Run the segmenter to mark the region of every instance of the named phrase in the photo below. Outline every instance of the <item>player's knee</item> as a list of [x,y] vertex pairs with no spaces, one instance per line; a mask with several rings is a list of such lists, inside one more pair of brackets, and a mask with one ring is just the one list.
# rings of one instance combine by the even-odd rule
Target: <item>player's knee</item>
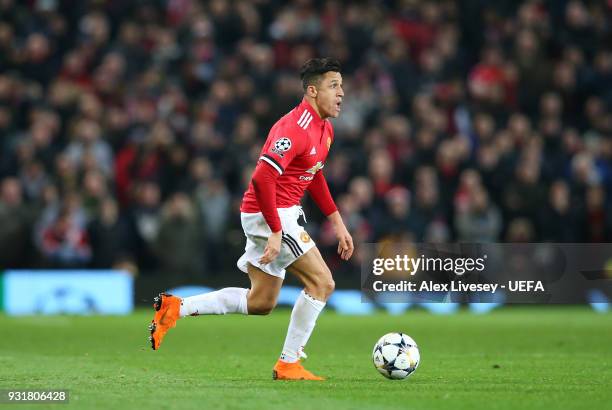
[[276,304],[275,300],[269,299],[260,299],[258,300],[248,301],[248,313],[251,315],[267,315],[275,308]]
[[316,290],[316,294],[325,300],[330,297],[333,292],[335,288],[335,283],[329,271],[325,271],[318,275],[318,279],[315,284]]
[[322,285],[322,291],[325,295],[325,299],[329,298],[335,289],[335,283],[333,279],[329,278],[330,279],[325,280]]

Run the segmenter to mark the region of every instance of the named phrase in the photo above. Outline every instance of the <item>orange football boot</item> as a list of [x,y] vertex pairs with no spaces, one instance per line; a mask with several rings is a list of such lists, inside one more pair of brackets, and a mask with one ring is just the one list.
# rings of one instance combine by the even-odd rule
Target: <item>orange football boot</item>
[[324,378],[316,376],[304,368],[300,362],[290,363],[284,362],[279,359],[275,365],[273,369],[273,380],[314,380],[318,381],[325,380]]
[[154,318],[149,326],[149,330],[151,334],[149,338],[153,350],[157,350],[168,330],[176,326],[176,322],[180,317],[180,313],[181,299],[166,293],[160,293],[156,298],[155,296],[153,306],[156,312]]

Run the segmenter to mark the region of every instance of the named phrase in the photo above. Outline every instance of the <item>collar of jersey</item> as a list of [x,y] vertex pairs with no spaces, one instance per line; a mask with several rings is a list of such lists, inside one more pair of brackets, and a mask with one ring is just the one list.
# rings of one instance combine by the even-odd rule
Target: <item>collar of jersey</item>
[[299,107],[300,108],[299,112],[301,113],[301,109],[303,108],[307,110],[313,117],[312,123],[308,125],[311,125],[320,126],[323,122],[324,121],[318,114],[311,105],[304,97]]

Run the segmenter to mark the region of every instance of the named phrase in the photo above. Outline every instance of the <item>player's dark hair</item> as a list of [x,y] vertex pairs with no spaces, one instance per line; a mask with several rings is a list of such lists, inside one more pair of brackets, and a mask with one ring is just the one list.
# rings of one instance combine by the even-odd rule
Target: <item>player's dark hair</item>
[[301,78],[304,91],[305,91],[309,85],[314,85],[318,84],[324,74],[328,72],[341,72],[341,67],[339,61],[332,58],[313,58],[305,62],[300,71],[300,78]]

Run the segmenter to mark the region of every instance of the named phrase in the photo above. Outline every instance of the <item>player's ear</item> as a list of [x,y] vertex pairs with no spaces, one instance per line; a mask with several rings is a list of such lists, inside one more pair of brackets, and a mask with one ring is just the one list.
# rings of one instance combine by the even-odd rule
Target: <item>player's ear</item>
[[315,86],[313,85],[309,85],[308,87],[307,85],[306,93],[307,95],[313,98],[316,98],[317,94],[317,90]]

